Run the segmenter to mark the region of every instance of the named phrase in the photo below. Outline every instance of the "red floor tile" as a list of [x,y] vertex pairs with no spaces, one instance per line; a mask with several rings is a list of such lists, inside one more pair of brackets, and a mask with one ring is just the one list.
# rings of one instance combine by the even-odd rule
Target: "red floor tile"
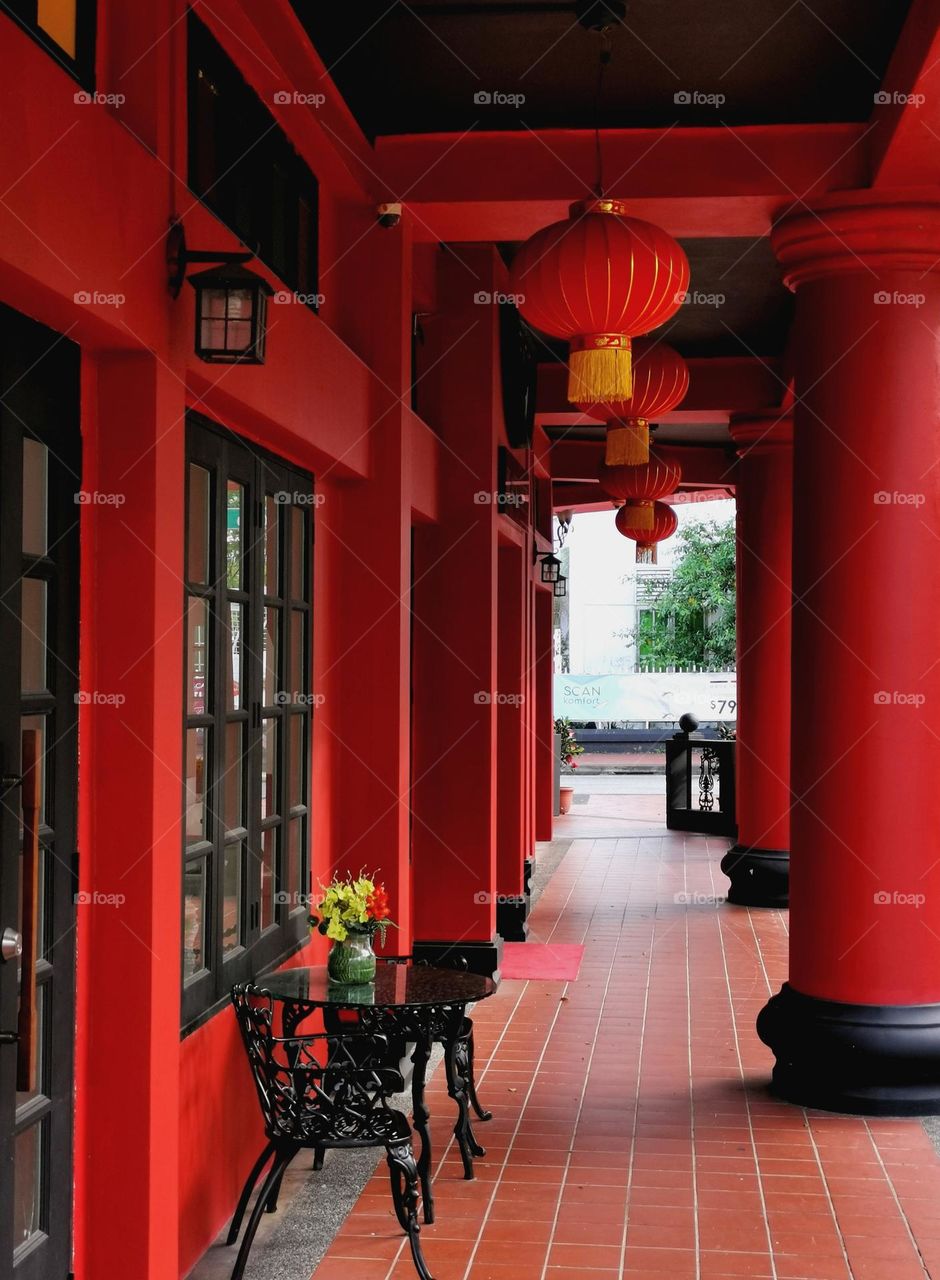
[[[452,1111],[442,1079],[435,1078],[430,1099],[435,1134],[437,1223],[421,1236],[435,1280],[777,1280],[928,1280],[940,1276],[940,1161],[917,1121],[868,1121],[789,1107],[766,1092],[772,1057],[755,1035],[754,1018],[787,974],[786,913],[732,908],[719,902],[726,886],[717,869],[725,842],[667,833],[641,839],[575,840],[530,920],[533,939],[585,945],[580,977],[573,983],[506,981],[496,997],[475,1009],[479,1092],[496,1117],[477,1131],[488,1152],[473,1183],[464,1182],[454,1145],[446,1145]],[[366,1190],[313,1279],[397,1280],[414,1274],[405,1243],[395,1226],[384,1183],[377,1178]],[[718,902],[703,908],[702,894]]]

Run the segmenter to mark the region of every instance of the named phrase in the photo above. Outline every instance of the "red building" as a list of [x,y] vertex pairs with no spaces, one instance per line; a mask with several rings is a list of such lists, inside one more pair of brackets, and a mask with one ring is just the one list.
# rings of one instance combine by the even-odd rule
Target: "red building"
[[[391,15],[280,0],[122,5],[103,0],[12,0],[0,18],[4,134],[0,180],[0,625],[3,653],[0,925],[25,935],[28,1017],[19,1016],[16,964],[0,970],[1,1028],[19,1027],[19,1044],[0,1048],[4,1187],[0,1203],[0,1277],[163,1280],[187,1274],[231,1212],[258,1135],[227,1120],[254,1107],[227,990],[277,963],[322,961],[324,942],[307,940],[308,894],[335,870],[376,869],[390,891],[397,947],[431,958],[457,946],[480,972],[498,971],[501,939],[526,938],[526,874],[552,826],[551,596],[537,557],[551,550],[552,510],[595,507],[603,426],[568,406],[557,345],[524,357],[507,295],[513,248],[592,191],[597,39],[565,4],[416,4]],[[669,336],[691,367],[690,392],[656,437],[680,458],[685,489],[737,488],[740,503],[739,842],[726,861],[737,901],[784,902],[793,845],[791,983],[761,1018],[785,1096],[838,1109],[929,1111],[940,1105],[936,754],[937,482],[940,52],[936,2],[802,5],[799,14],[735,2],[639,13],[617,31],[598,118],[608,192],[682,242],[691,263],[690,295]],[[263,364],[202,359],[219,330],[194,320],[197,290],[170,286],[247,247],[270,290]],[[883,892],[927,895],[915,927],[878,909]],[[537,376],[534,428],[524,408]]]

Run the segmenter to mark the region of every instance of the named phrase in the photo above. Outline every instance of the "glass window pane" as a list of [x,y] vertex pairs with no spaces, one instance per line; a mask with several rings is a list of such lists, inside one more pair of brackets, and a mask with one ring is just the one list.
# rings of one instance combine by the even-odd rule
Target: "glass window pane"
[[187,575],[191,582],[204,585],[208,583],[211,503],[210,498],[210,474],[206,469],[195,464],[189,464],[189,489]]
[[294,904],[299,900],[294,896],[300,892],[300,877],[302,861],[302,848],[304,828],[304,817],[292,818],[289,824],[289,841],[287,879],[287,890],[291,895],[291,903]]
[[44,1228],[42,1196],[44,1153],[45,1122],[39,1122],[22,1131],[15,1139],[14,1198],[14,1248],[18,1247]]
[[21,684],[23,692],[35,692],[44,690],[47,686],[46,663],[47,583],[38,579],[24,578],[22,582],[22,629]]
[[230,711],[243,709],[242,666],[243,606],[239,603],[229,603],[229,622],[226,649],[227,675],[227,704]]
[[225,845],[224,853],[222,928],[222,943],[223,953],[229,953],[242,945],[242,883],[243,844],[238,842]]
[[46,1017],[47,1008],[46,995],[48,988],[44,983],[36,986],[35,1027],[32,1043],[32,1050],[30,1068],[30,1079],[31,1087],[28,1091],[17,1089],[16,1098],[16,1106],[21,1107],[32,1099],[42,1094],[47,1086],[46,1056],[44,1048],[47,1034]]
[[207,921],[206,903],[207,888],[206,863],[203,859],[186,864],[184,875],[184,915],[182,967],[184,980],[200,972],[205,966],[205,943],[204,932]]
[[50,36],[61,49],[72,59],[76,56],[77,21],[76,12],[77,5],[76,0],[37,0],[37,25]]
[[227,484],[227,521],[226,532],[227,554],[227,584],[230,589],[242,589],[242,583],[244,487],[230,479]]
[[[35,715],[21,718],[21,731],[34,730],[39,733],[38,753],[40,764],[40,808],[39,819],[42,824],[46,818],[46,747],[48,727],[47,721],[48,717],[44,715]],[[22,832],[22,788],[17,788],[17,797],[20,828]]]
[[306,523],[304,509],[294,505],[291,509],[291,594],[294,599],[306,600],[305,586],[306,578]]
[[291,617],[290,687],[291,701],[297,702],[305,695],[306,619],[305,611],[293,610]]
[[208,729],[202,727],[186,730],[185,828],[185,838],[187,845],[207,839],[207,761]]
[[187,639],[187,688],[188,710],[190,715],[202,715],[210,711],[207,692],[210,674],[209,663],[209,624],[208,601],[197,597],[191,597],[188,606]]
[[279,596],[279,530],[280,526],[279,515],[280,505],[276,501],[274,495],[268,494],[265,498],[264,531],[264,588],[266,595]]
[[278,693],[278,632],[279,610],[268,606],[264,612],[263,661],[263,703],[267,706],[272,706],[279,702]]
[[262,762],[261,785],[261,817],[265,818],[277,814],[279,810],[277,791],[277,752],[279,721],[274,717],[266,717],[262,724]]
[[306,741],[307,717],[302,714],[291,715],[290,731],[290,760],[289,803],[291,807],[305,804],[306,800],[305,776],[306,770]]
[[47,550],[47,450],[44,445],[30,438],[23,438],[23,553],[30,555],[44,555]]
[[227,832],[243,826],[244,757],[243,750],[243,724],[238,722],[227,724],[225,734],[225,754],[223,790],[224,794],[224,825]]
[[276,847],[278,827],[271,827],[262,832],[262,848],[260,902],[260,926],[262,931],[275,922],[274,896],[276,885]]

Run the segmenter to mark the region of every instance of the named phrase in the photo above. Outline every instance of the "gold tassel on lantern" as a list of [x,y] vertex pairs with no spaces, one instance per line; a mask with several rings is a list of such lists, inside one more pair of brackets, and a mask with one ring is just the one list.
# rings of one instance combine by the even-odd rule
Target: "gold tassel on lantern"
[[572,339],[570,343],[568,388],[567,399],[573,404],[612,404],[629,400],[632,395],[632,370],[630,337],[625,334],[593,334]]
[[622,513],[621,520],[626,527],[636,530],[652,530],[654,526],[654,504],[652,500],[627,500],[621,509]]
[[637,543],[635,561],[638,564],[649,564],[656,563],[656,544],[651,544]]
[[610,466],[620,465],[635,466],[643,465],[649,461],[649,426],[646,419],[638,418],[622,422],[608,423],[606,438],[605,463]]

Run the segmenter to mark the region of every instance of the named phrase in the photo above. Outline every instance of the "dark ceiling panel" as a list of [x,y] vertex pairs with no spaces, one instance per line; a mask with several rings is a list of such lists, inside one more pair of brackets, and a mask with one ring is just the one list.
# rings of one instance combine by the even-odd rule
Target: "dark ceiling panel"
[[[625,24],[612,31],[613,60],[606,77],[602,124],[608,127],[858,121],[867,119],[911,0],[758,0],[630,0]],[[500,0],[452,0],[374,0],[370,5],[293,0],[294,6],[345,99],[368,135],[442,131],[593,126],[599,40],[577,24],[573,13],[536,0],[523,0],[500,13]]]

